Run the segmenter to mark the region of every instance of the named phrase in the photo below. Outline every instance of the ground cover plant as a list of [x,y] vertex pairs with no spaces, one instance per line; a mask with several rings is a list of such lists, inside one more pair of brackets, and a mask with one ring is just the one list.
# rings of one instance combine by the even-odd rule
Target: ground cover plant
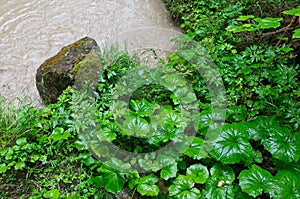
[[[226,115],[220,134],[214,139],[212,148],[208,151],[205,145],[212,118],[218,118],[211,106],[211,95],[203,77],[197,70],[194,64],[177,53],[170,55],[166,61],[160,60],[159,64],[181,76],[165,76],[166,86],[148,83],[133,90],[126,109],[113,103],[115,89],[123,76],[144,65],[135,57],[130,56],[124,51],[118,52],[113,49],[103,53],[101,59],[104,69],[99,78],[97,87],[90,100],[86,100],[87,94],[69,88],[61,95],[57,103],[38,109],[29,104],[25,105],[21,99],[18,108],[1,104],[0,127],[1,144],[0,157],[0,198],[112,198],[116,197],[135,198],[238,198],[300,198],[300,83],[299,64],[296,47],[300,41],[294,36],[297,25],[293,23],[293,29],[277,33],[273,33],[291,23],[294,17],[285,16],[286,22],[270,29],[260,27],[251,32],[244,31],[233,31],[232,27],[244,26],[248,27],[260,25],[260,19],[282,17],[277,10],[296,10],[298,1],[282,1],[278,0],[258,1],[247,0],[241,1],[184,1],[164,0],[170,12],[186,34],[176,42],[191,39],[203,46],[218,68],[225,87],[226,101]],[[187,137],[191,144],[183,150],[179,146],[177,155],[157,157],[146,156],[137,163],[108,158],[109,164],[104,164],[95,158],[105,158],[111,156],[103,146],[98,147],[97,143],[111,142],[122,149],[135,153],[151,153],[165,146],[171,142],[175,143],[186,137],[183,132],[187,124],[182,114],[183,105],[180,100],[194,102],[193,96],[179,95],[180,89],[169,91],[174,86],[185,88],[188,82],[191,86],[199,109],[194,126],[197,134]],[[96,118],[98,129],[92,134],[97,140],[96,144],[86,144],[86,135],[81,133],[83,128],[96,125],[82,118]],[[149,126],[152,128],[161,127],[153,136],[142,138],[132,136],[136,134],[147,134]],[[129,113],[121,125],[113,114],[122,115],[125,111]],[[134,169],[130,169],[135,163],[148,172],[139,173]],[[161,75],[161,71],[149,72],[145,69],[147,75]],[[166,165],[161,168],[154,159],[158,159]],[[269,37],[259,38],[263,33]],[[183,154],[177,157],[178,152]],[[150,117],[154,114],[157,118]]]

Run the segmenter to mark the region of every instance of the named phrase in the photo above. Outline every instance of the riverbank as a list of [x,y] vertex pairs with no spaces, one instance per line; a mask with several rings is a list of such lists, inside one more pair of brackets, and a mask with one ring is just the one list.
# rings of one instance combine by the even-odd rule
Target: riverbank
[[[165,1],[170,13],[186,33],[179,41],[190,45],[169,56],[167,61],[159,60],[163,70],[149,71],[142,69],[139,73],[127,72],[141,67],[141,61],[125,52],[108,52],[102,55],[105,71],[99,78],[98,89],[94,94],[92,100],[85,94],[68,89],[61,95],[58,102],[41,108],[36,108],[29,104],[23,103],[16,109],[11,106],[1,106],[0,125],[1,146],[0,155],[0,198],[176,198],[276,198],[299,197],[300,114],[300,80],[299,67],[292,48],[299,40],[291,38],[293,31],[270,37],[259,38],[274,29],[234,33],[228,27],[241,25],[249,22],[237,20],[240,16],[251,15],[266,17],[272,9],[293,9],[296,1],[279,1],[271,5],[263,2],[249,1],[214,2],[208,1]],[[126,85],[133,95],[129,100],[129,108],[121,106],[128,97],[123,94],[124,90],[119,87],[120,105],[114,103],[112,96],[117,81],[126,74],[130,77],[135,74],[144,74],[158,78],[165,86],[152,85],[130,90],[129,83],[146,83],[148,79],[130,78]],[[147,154],[142,158],[132,159],[113,153],[106,143],[112,143],[119,148],[134,154]],[[211,75],[199,72],[197,65],[206,66],[212,59],[219,72]],[[167,154],[155,152],[170,143],[174,144],[176,148],[168,147]],[[219,87],[218,82],[224,86],[224,90],[216,95],[211,91]],[[188,126],[189,114],[197,117],[194,125]],[[203,60],[199,53],[199,44],[207,50]],[[226,95],[226,104],[212,104],[213,99],[223,103]],[[155,133],[149,137],[149,128],[156,129]],[[187,149],[182,141],[191,142]],[[190,134],[190,127],[195,129],[195,135]],[[193,115],[194,105],[197,106],[197,114]],[[211,140],[210,132],[215,135],[216,139]],[[90,143],[85,130],[89,130]],[[107,160],[111,167],[103,164]],[[286,16],[285,21],[294,17]],[[98,161],[95,157],[101,158],[102,162]],[[168,165],[161,169],[163,163]],[[187,128],[189,135],[184,134]],[[279,29],[286,25],[283,23]]]

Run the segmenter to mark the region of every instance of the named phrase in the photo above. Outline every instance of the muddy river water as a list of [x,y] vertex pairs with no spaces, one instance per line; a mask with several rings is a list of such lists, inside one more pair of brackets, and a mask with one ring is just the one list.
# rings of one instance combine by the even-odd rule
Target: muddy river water
[[169,44],[169,39],[180,34],[173,26],[167,16],[165,8],[160,0],[69,0],[0,0],[0,95],[10,100],[20,95],[21,91],[26,87],[25,94],[34,99],[40,99],[35,84],[35,77],[37,68],[48,58],[56,54],[62,47],[71,43],[83,37],[88,36],[95,39],[100,47],[108,46],[112,43],[117,42],[124,42],[129,43],[133,49],[156,48],[163,51],[170,49],[172,44]]

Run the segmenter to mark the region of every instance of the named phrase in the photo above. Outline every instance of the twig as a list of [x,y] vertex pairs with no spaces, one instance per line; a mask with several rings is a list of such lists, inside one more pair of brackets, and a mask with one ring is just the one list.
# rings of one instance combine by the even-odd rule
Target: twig
[[299,25],[292,27],[295,22],[296,22],[298,17],[296,16],[294,16],[288,26],[282,28],[276,31],[265,33],[262,34],[261,37],[265,37],[277,34],[282,32],[286,32],[286,31],[298,28],[300,28],[300,25]]

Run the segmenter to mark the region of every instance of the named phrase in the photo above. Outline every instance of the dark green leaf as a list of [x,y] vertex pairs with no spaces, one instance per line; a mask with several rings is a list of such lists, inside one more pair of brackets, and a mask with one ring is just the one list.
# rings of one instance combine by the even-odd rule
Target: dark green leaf
[[158,186],[156,185],[155,185],[158,181],[158,177],[153,174],[150,174],[150,175],[142,177],[139,182],[137,187],[137,191],[143,195],[148,196],[157,196],[159,192],[160,191]]
[[213,157],[225,164],[232,164],[242,162],[240,161],[247,162],[251,162],[253,161],[252,157],[253,151],[253,149],[248,140],[249,140],[248,134],[245,130],[245,129],[241,123],[238,123],[234,124],[225,124],[223,128],[222,132],[215,141],[211,143],[212,147],[212,149],[210,152]]
[[209,172],[206,166],[204,166],[200,164],[193,164],[195,165],[191,165],[187,170],[186,175],[193,179],[194,182],[200,184],[204,184],[208,178],[209,176]]
[[178,171],[177,166],[177,164],[172,164],[170,165],[165,167],[161,170],[160,174],[161,178],[165,179],[163,180],[168,180],[168,179],[176,177],[177,171]]
[[273,131],[269,133],[269,137],[266,139],[262,140],[262,142],[266,150],[267,150],[271,153],[273,158],[277,158],[284,161],[288,163],[293,161],[297,162],[299,160],[300,156],[300,133],[292,134],[289,129],[283,128],[279,128],[278,126],[278,129],[273,129]]
[[115,194],[116,194],[122,190],[125,183],[125,179],[118,173],[112,171],[108,169],[104,166],[103,166],[96,170],[101,173],[102,173],[102,177],[105,184],[104,186],[106,190]]
[[208,153],[204,150],[203,145],[203,139],[198,137],[195,137],[191,145],[185,152],[186,155],[194,159],[200,160],[200,159],[208,157]]
[[179,175],[173,182],[169,189],[169,195],[173,197],[172,198],[184,199],[195,198],[200,198],[200,192],[198,189],[194,188],[194,184],[193,180],[189,177],[187,176]]
[[292,172],[286,170],[284,171],[279,171],[276,176],[277,181],[279,185],[280,189],[278,189],[279,195],[275,195],[274,199],[275,198],[280,198],[299,199],[300,197],[300,176],[298,175],[296,175]]
[[270,194],[271,196],[274,195],[274,191],[279,189],[271,174],[267,171],[253,164],[249,170],[243,170],[240,174],[238,178],[239,180],[239,184],[244,192],[248,193],[251,196],[255,197],[261,195],[263,191]]

